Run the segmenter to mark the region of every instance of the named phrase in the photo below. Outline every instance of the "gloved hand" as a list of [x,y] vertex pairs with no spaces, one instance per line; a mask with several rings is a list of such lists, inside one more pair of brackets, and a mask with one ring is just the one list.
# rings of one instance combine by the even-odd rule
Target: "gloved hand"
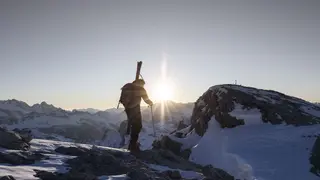
[[150,100],[148,103],[149,106],[153,106],[153,102]]

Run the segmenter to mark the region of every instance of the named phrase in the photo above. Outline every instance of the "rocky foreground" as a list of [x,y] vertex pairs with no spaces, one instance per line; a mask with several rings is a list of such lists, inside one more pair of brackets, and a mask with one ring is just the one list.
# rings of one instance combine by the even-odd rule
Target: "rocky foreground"
[[[168,150],[162,149],[154,149],[143,151],[137,154],[133,155],[127,151],[122,149],[116,149],[98,146],[84,145],[44,140],[31,140],[27,144],[17,132],[9,131],[5,129],[1,129],[2,136],[3,135],[16,137],[5,141],[7,144],[0,143],[1,147],[6,148],[1,150],[0,155],[0,160],[1,168],[18,168],[27,167],[35,171],[32,175],[34,179],[53,180],[63,180],[76,179],[89,180],[108,179],[108,176],[123,175],[125,179],[144,180],[155,179],[160,180],[183,179],[201,179],[232,180],[234,178],[222,170],[210,166],[202,166],[191,162],[179,156]],[[63,157],[63,163],[59,165],[65,169],[58,171],[44,168],[50,166],[49,162],[53,161],[53,157]],[[16,180],[15,173],[4,174],[2,171],[0,180]],[[191,172],[193,175],[187,177],[182,173]],[[18,179],[31,179],[27,177],[18,177]],[[14,146],[8,146],[8,144],[14,144]],[[165,167],[162,171],[159,167]],[[16,174],[24,174],[17,171]]]

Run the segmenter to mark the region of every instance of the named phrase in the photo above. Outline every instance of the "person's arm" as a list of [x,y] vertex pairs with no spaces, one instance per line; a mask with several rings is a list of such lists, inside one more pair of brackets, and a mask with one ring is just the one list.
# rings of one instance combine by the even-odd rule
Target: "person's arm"
[[151,106],[153,105],[153,103],[149,98],[146,90],[143,88],[141,92],[141,96],[145,102],[146,103]]

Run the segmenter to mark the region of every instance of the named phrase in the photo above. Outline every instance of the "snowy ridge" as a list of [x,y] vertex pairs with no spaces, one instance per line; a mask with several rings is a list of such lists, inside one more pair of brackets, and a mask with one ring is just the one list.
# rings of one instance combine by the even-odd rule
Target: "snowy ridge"
[[[309,160],[310,152],[315,141],[317,135],[320,135],[320,125],[295,127],[294,126],[280,125],[275,126],[270,124],[256,123],[231,129],[222,129],[213,117],[209,122],[209,127],[205,134],[201,137],[192,131],[183,138],[178,138],[174,136],[170,136],[170,138],[183,144],[183,149],[191,148],[191,153],[189,160],[199,164],[206,165],[210,164],[217,168],[221,168],[235,177],[242,180],[281,180],[285,179],[298,180],[302,179],[315,180],[320,178],[310,172],[310,164]],[[247,121],[252,122],[253,118],[260,117],[256,111],[243,113],[237,110],[231,114],[243,117]]]

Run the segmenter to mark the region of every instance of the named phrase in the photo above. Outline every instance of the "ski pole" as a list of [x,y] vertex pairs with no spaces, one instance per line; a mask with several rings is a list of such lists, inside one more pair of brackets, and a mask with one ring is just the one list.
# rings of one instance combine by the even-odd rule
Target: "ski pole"
[[153,125],[154,137],[156,137],[155,129],[154,118],[152,107],[151,105],[151,111],[152,121]]

